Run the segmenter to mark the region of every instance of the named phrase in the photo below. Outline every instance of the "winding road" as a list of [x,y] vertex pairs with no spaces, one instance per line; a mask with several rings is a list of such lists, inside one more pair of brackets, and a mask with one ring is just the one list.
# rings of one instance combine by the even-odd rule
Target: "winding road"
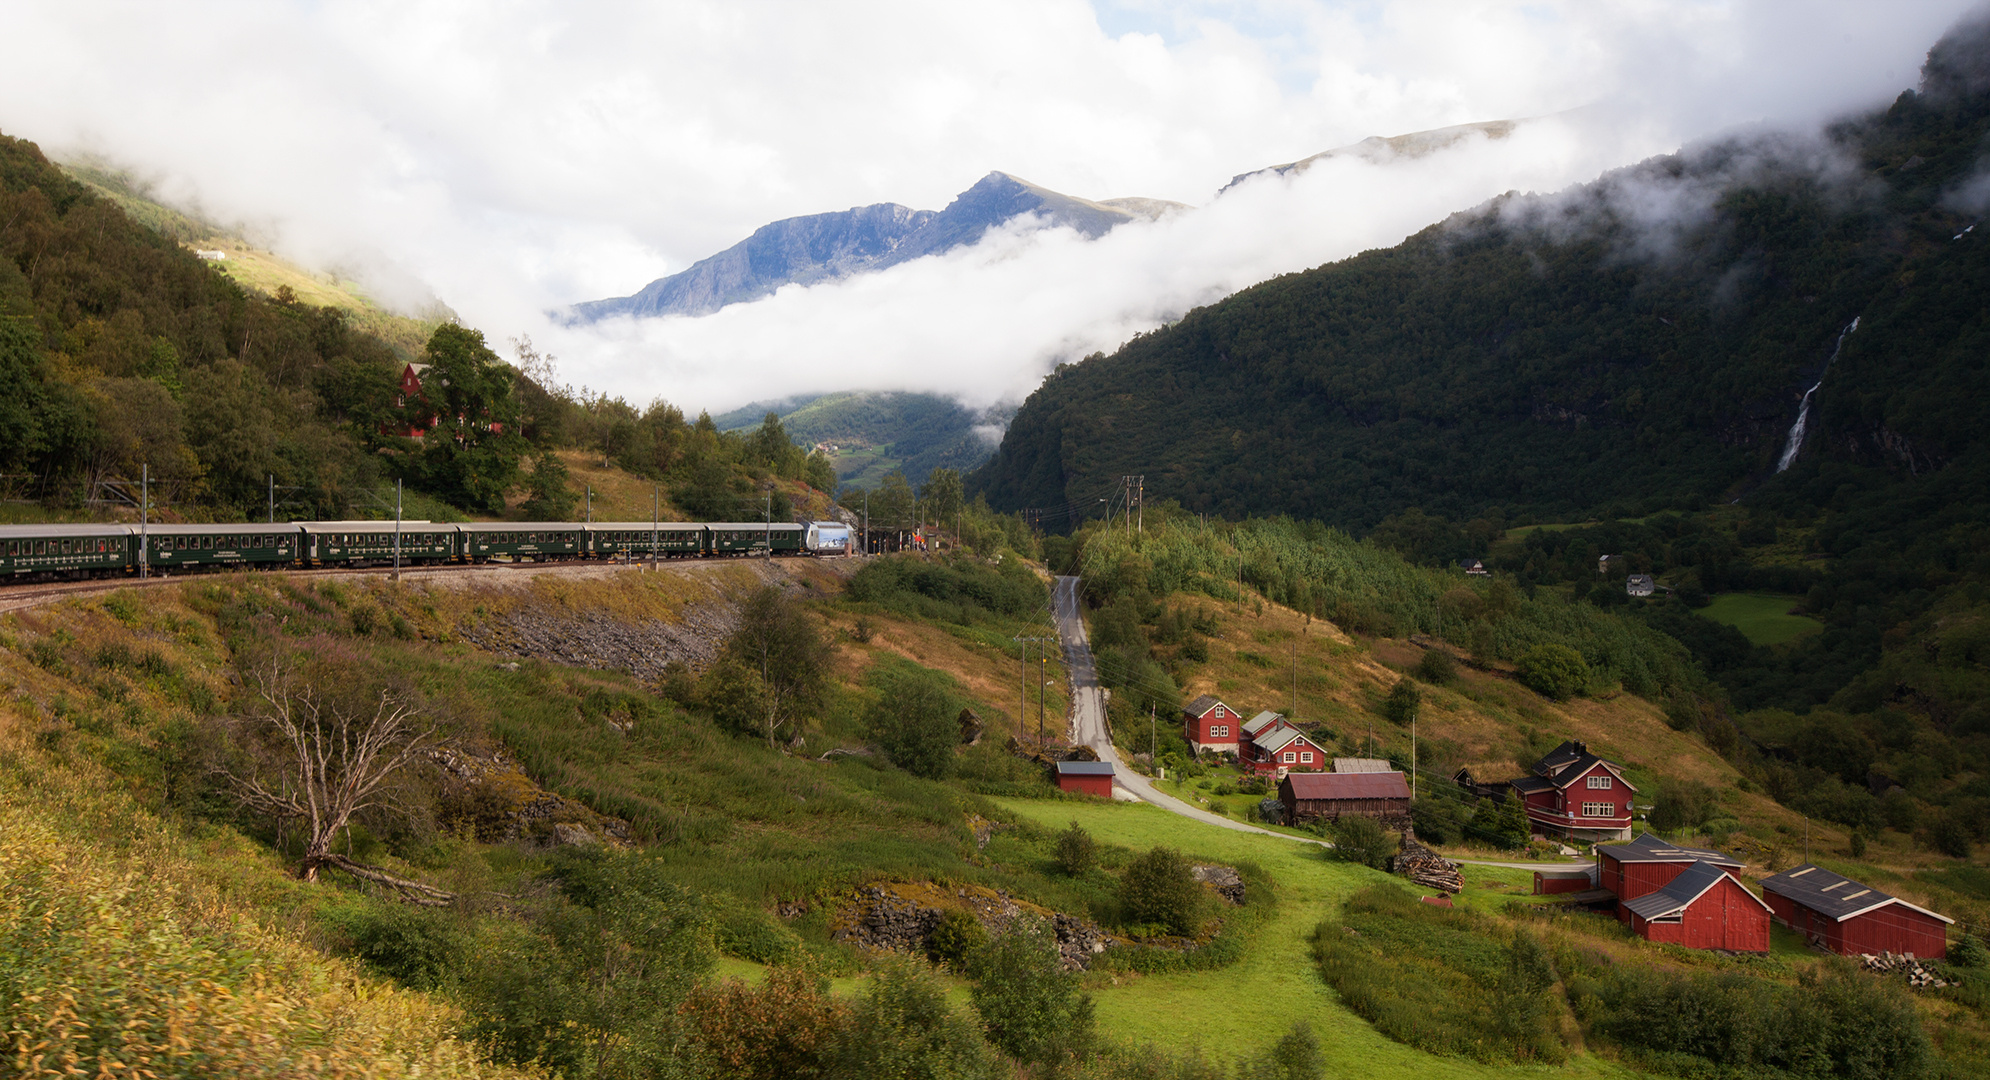
[[[1102,761],[1113,763],[1115,795],[1145,802],[1182,816],[1230,830],[1260,834],[1330,848],[1329,842],[1269,830],[1203,810],[1157,789],[1151,780],[1128,767],[1111,741],[1104,700],[1082,618],[1078,576],[1058,576],[1053,589],[1053,615],[1070,684],[1070,736],[1073,744],[1091,747]],[[1587,862],[1503,862],[1479,860],[1452,860],[1480,865],[1527,870],[1567,870]]]

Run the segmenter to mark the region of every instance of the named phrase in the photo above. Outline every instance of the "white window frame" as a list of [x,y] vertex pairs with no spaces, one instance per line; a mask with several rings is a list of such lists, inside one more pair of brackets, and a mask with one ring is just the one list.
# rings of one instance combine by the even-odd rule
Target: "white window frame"
[[1592,775],[1587,778],[1587,788],[1592,789],[1607,790],[1612,789],[1612,781],[1609,775]]
[[1282,762],[1288,764],[1295,762],[1295,754],[1291,751],[1284,751],[1282,758]]
[[1228,729],[1226,725],[1211,725],[1210,730],[1210,735],[1211,739],[1224,737],[1228,735]]
[[1613,802],[1584,802],[1582,806],[1582,816],[1586,818],[1609,817],[1615,817],[1618,813],[1618,806]]
[[1313,753],[1309,751],[1303,751],[1300,756],[1300,763],[1313,764]]

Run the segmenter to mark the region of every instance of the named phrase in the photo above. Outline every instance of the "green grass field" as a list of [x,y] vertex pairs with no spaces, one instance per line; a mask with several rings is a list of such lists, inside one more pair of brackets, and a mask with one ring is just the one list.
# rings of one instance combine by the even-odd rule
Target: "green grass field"
[[[1054,829],[1076,820],[1101,840],[1141,850],[1162,844],[1215,860],[1255,862],[1280,883],[1279,907],[1239,964],[1215,971],[1156,976],[1123,976],[1094,990],[1101,1032],[1130,1044],[1150,1043],[1176,1054],[1199,1046],[1208,1057],[1226,1059],[1261,1049],[1302,1019],[1314,1028],[1328,1057],[1330,1074],[1436,1080],[1509,1074],[1523,1070],[1430,1055],[1387,1039],[1342,1006],[1317,973],[1305,941],[1317,923],[1359,887],[1391,879],[1376,871],[1328,860],[1317,846],[1217,828],[1143,805],[998,800],[1008,811]],[[1471,867],[1467,892],[1497,882],[1508,893],[1526,893],[1532,878],[1523,871]],[[1567,1077],[1635,1075],[1608,1062],[1580,1055],[1555,1073]]]
[[1787,611],[1801,598],[1785,595],[1732,593],[1719,596],[1699,613],[1705,617],[1736,627],[1754,644],[1764,646],[1783,644],[1822,629],[1822,624],[1810,618],[1792,615]]

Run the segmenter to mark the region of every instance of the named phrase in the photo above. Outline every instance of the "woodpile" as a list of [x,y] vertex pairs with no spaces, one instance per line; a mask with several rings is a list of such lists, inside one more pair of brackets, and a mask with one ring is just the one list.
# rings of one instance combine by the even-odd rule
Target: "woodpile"
[[1455,894],[1462,891],[1463,883],[1457,865],[1417,842],[1407,829],[1403,834],[1401,851],[1391,859],[1390,871],[1405,876],[1417,884]]
[[1866,970],[1881,974],[1899,973],[1904,975],[1909,985],[1916,988],[1941,988],[1952,985],[1948,980],[1944,980],[1913,956],[1888,951],[1877,954],[1861,954],[1860,962]]

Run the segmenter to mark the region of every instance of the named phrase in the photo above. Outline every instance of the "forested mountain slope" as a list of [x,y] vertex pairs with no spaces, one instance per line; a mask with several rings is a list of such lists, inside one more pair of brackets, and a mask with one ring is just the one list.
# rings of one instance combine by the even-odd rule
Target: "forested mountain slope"
[[1843,121],[1818,140],[1769,134],[1736,137],[1629,168],[1558,196],[1507,196],[1419,233],[1401,245],[1262,284],[1104,356],[1058,371],[1025,405],[977,486],[999,507],[1057,507],[1127,473],[1145,474],[1149,496],[1224,515],[1284,512],[1363,529],[1408,506],[1463,519],[1494,510],[1551,517],[1637,513],[1731,499],[1772,475],[1806,390],[1817,382],[1847,325],[1860,318],[1823,383],[1796,478],[1839,466],[1878,468],[1905,478],[1971,465],[1980,440],[1969,410],[1985,397],[1983,284],[1990,275],[1990,237],[1976,229],[1990,97],[1982,81],[1985,42],[1981,23],[1948,36],[1931,54],[1922,85],[1884,111]]

